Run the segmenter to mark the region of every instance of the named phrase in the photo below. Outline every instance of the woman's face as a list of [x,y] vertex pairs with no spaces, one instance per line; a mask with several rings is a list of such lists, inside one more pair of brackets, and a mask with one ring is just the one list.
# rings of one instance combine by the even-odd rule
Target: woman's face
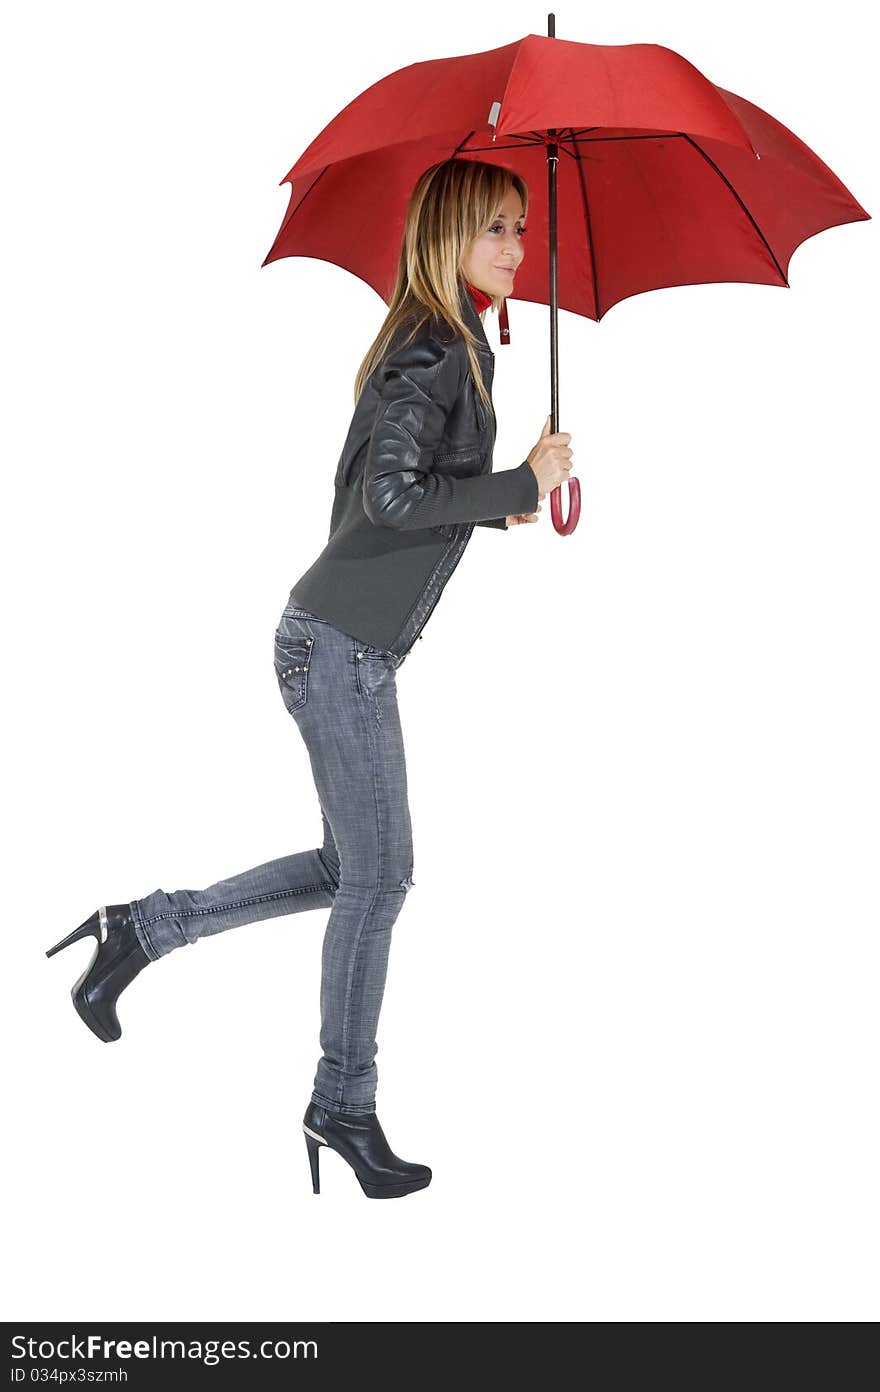
[[516,270],[524,256],[523,238],[525,217],[521,200],[515,189],[511,189],[502,203],[498,215],[488,229],[471,242],[462,261],[462,271],[468,281],[486,294],[505,296],[512,294]]

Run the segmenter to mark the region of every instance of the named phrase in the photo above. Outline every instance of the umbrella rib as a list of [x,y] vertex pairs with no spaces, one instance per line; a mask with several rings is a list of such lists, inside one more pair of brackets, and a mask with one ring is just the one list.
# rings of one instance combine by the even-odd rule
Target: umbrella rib
[[450,158],[454,158],[463,148],[466,143],[476,131],[473,128],[459,143],[454,149]]
[[685,132],[680,132],[684,139],[706,160],[727,186],[742,208],[773,261],[785,286],[790,288],[789,282],[773,250],[754,217],[740,195],[723,172],[707,152],[702,149],[692,137]]
[[588,198],[582,160],[579,151],[575,149],[574,156],[578,172],[579,184],[583,202],[590,257],[595,309],[597,323],[602,319],[599,304],[597,273]]
[[[596,136],[591,139],[584,139],[579,136],[570,137],[572,143],[581,144],[588,144],[606,142],[645,140],[656,140],[680,136],[684,133],[664,130],[657,130],[644,135],[635,135],[629,134],[617,136]],[[598,126],[590,129],[600,129]]]
[[[475,147],[470,147],[463,153],[473,153],[485,151],[490,152],[496,152],[500,150],[510,149],[523,150],[523,143],[506,145],[497,142],[493,142],[485,146]],[[525,142],[528,145],[538,146],[544,143],[543,141]]]

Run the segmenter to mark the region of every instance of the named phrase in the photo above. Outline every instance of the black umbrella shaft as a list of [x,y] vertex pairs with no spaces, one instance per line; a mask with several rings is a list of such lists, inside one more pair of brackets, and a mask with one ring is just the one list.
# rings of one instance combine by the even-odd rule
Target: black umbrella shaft
[[[548,222],[549,256],[551,391],[551,432],[555,433],[558,429],[558,343],[557,320],[558,295],[557,278],[557,181],[558,150],[555,142],[546,145],[548,174]],[[555,14],[548,13],[548,37],[555,38]],[[558,132],[554,129],[547,132],[554,137]]]
[[550,346],[551,374],[551,431],[556,432],[558,428],[558,343],[557,320],[558,293],[557,280],[557,213],[556,180],[558,156],[556,143],[552,143],[547,146],[549,229]]

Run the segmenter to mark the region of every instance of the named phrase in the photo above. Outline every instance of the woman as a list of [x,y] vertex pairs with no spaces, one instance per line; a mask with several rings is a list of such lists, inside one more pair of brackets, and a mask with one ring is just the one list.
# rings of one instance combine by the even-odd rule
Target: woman
[[318,1149],[323,1144],[346,1158],[368,1198],[397,1198],[429,1184],[431,1168],[402,1160],[390,1150],[376,1114],[376,1036],[393,926],[413,881],[413,851],[404,751],[396,695],[396,676],[478,524],[499,527],[537,521],[541,498],[569,476],[572,455],[569,434],[544,431],[525,461],[516,468],[492,473],[495,420],[491,399],[494,359],[479,315],[511,293],[524,248],[527,188],[518,174],[492,165],[451,158],[421,175],[409,200],[394,293],[387,316],[356,377],[354,414],[336,472],[329,540],[320,556],[295,584],[275,633],[274,662],[281,695],[307,747],[321,810],[323,845],[269,862],[199,891],[155,892],[140,900],[101,908],[46,954],[92,934],[99,941],[93,959],[71,992],[82,1021],[105,1043],[121,1037],[115,1005],[121,992],[147,964],[203,937],[274,916],[330,907],[322,955],[320,1060],[303,1123],[315,1194],[319,1192]]

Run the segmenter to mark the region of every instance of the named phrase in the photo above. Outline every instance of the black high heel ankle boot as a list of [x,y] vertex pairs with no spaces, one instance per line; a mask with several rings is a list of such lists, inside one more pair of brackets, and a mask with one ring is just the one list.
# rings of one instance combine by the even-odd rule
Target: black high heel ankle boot
[[45,954],[50,957],[65,947],[87,936],[95,936],[98,944],[89,965],[73,986],[71,996],[78,1014],[91,1031],[103,1042],[117,1041],[122,1033],[116,1010],[118,996],[140,971],[153,960],[146,955],[137,938],[129,904],[102,907]]
[[429,1166],[403,1161],[391,1151],[375,1113],[355,1115],[334,1111],[311,1100],[304,1116],[303,1124],[311,1171],[314,1193],[319,1193],[319,1149],[322,1144],[339,1153],[353,1169],[365,1195],[371,1198],[390,1198],[402,1196],[427,1186],[433,1177]]

